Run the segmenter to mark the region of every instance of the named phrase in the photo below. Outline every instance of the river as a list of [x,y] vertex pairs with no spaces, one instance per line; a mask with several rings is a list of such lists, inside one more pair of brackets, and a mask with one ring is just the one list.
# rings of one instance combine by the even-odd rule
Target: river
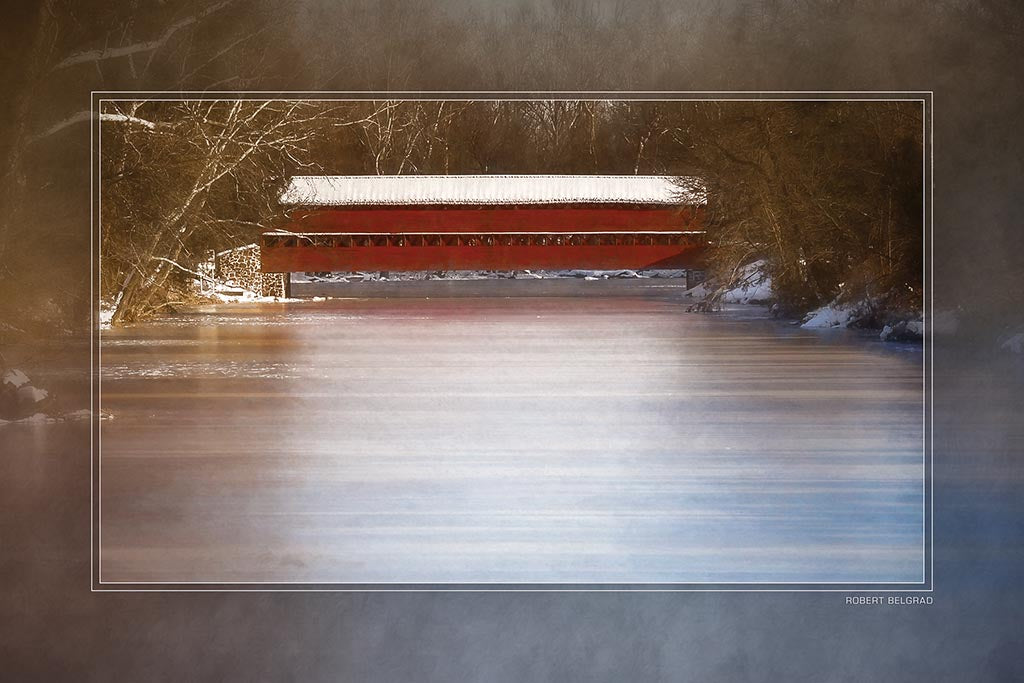
[[103,582],[334,583],[915,583],[923,580],[925,554],[922,425],[922,354],[919,345],[886,344],[852,331],[807,331],[769,318],[763,308],[739,306],[718,314],[690,314],[673,292],[624,287],[595,296],[489,296],[369,298],[210,306],[102,334],[102,409],[114,416],[100,425],[100,577]]

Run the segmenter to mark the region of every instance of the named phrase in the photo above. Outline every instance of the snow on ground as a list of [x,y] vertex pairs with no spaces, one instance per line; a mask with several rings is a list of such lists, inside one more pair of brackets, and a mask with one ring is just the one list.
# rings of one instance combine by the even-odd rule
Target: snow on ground
[[44,413],[38,412],[26,417],[14,420],[8,420],[0,419],[0,426],[8,424],[14,424],[18,423],[23,424],[35,424],[54,423],[58,421],[56,418],[52,418]]
[[708,281],[702,282],[684,292],[682,296],[698,299],[706,299],[714,296],[718,296],[718,303],[732,303],[751,304],[762,303],[773,298],[772,280],[765,270],[765,261],[758,260],[741,268],[733,285],[726,288],[716,288],[713,282]]
[[[93,412],[87,408],[63,413],[52,413],[36,412],[17,419],[0,419],[0,426],[24,424],[30,425],[41,424],[72,423],[76,423],[90,420]],[[114,415],[105,411],[100,411],[99,419],[104,421],[114,419]]]
[[721,298],[722,303],[755,303],[767,301],[772,298],[773,294],[771,278],[765,270],[765,262],[760,260],[745,266],[741,269],[735,285],[723,292]]
[[803,319],[801,327],[807,329],[847,328],[850,323],[858,318],[859,309],[856,305],[840,304],[834,301],[833,302],[810,312]]
[[216,291],[212,295],[216,300],[226,303],[262,303],[285,302],[296,302],[306,300],[302,299],[258,295],[248,290],[240,289],[231,289],[226,291]]
[[25,373],[17,369],[10,369],[5,372],[0,380],[0,384],[9,385],[15,388],[19,388],[29,383],[29,379]]
[[19,400],[25,403],[38,403],[46,399],[49,393],[44,389],[40,389],[29,384],[27,384],[18,388],[17,393]]
[[706,281],[700,283],[693,287],[683,292],[683,296],[688,297],[702,299],[707,298],[714,290],[710,287]]
[[105,330],[111,328],[112,319],[116,311],[118,305],[121,299],[122,293],[119,293],[116,299],[101,298],[99,306],[99,315],[100,329]]
[[924,324],[922,320],[902,320],[894,323],[885,325],[883,329],[879,334],[879,338],[884,341],[914,341],[922,339],[924,334]]
[[[756,304],[770,301],[774,295],[771,276],[767,272],[765,261],[759,260],[742,267],[732,285],[728,287],[716,287],[714,283],[703,282],[684,292],[683,296],[699,300],[689,310],[703,311],[714,310],[722,303]],[[840,302],[838,298],[830,303],[807,313],[801,321],[800,326],[805,329],[841,329],[866,323],[873,323],[877,318],[877,302],[868,300],[852,302]],[[885,341],[912,341],[921,339],[924,331],[924,325],[919,312],[895,319],[885,326],[878,336]],[[1019,343],[1024,348],[1024,332]],[[955,318],[951,326],[955,329]]]
[[[808,313],[803,319],[801,327],[805,329],[822,329],[855,327],[864,322],[876,319],[876,302],[868,300],[841,303],[837,300]],[[924,331],[924,324],[919,313],[886,323],[879,334],[879,338],[884,341],[916,341],[922,339]]]
[[3,423],[9,422],[8,418],[16,420],[40,421],[39,415],[47,417],[44,413],[39,412],[40,408],[45,408],[48,403],[49,392],[33,385],[27,374],[17,368],[7,368],[0,377],[0,416],[3,416]]
[[[51,424],[88,421],[92,416],[92,412],[88,409],[82,409],[61,414],[49,414],[41,412],[37,412],[22,418],[9,420],[0,418],[0,427],[7,425],[28,425]],[[102,410],[98,418],[101,420],[111,420],[115,416]]]

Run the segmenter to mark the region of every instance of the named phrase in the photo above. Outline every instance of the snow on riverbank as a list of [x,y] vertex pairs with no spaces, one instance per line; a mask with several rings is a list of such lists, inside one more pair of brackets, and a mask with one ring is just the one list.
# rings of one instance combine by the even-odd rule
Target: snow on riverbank
[[712,281],[705,281],[685,291],[682,296],[702,300],[696,305],[699,310],[711,310],[722,303],[757,304],[768,303],[774,296],[771,277],[766,271],[764,261],[756,261],[741,268],[729,287],[716,287]]
[[765,261],[757,261],[742,268],[733,286],[723,292],[720,299],[725,303],[764,303],[773,298],[773,292],[771,276],[765,271]]
[[99,312],[100,329],[110,329],[113,316],[116,310],[116,303],[106,299],[101,299],[100,303]]
[[[23,424],[27,425],[64,423],[87,421],[93,416],[89,408],[71,411],[61,409],[48,390],[37,387],[25,372],[16,368],[8,368],[0,371],[0,426]],[[110,413],[101,412],[98,418],[105,420],[114,418]]]
[[[801,328],[811,330],[882,327],[878,337],[884,341],[916,341],[923,338],[924,327],[921,312],[900,312],[886,311],[881,299],[865,299],[857,301],[842,301],[838,297],[830,303],[809,312],[798,321]],[[697,300],[688,310],[699,312],[717,311],[722,304],[770,304],[774,296],[771,278],[762,259],[742,267],[728,286],[718,286],[712,281],[703,282],[684,292],[684,296]],[[1022,333],[1019,344],[1024,347],[1024,333]]]
[[877,325],[879,318],[883,316],[888,319],[879,333],[879,338],[884,341],[920,341],[924,336],[924,323],[920,312],[910,312],[896,313],[892,312],[880,313],[880,301],[868,299],[851,302],[841,302],[837,299],[832,302],[806,314],[801,323],[803,329],[822,329],[869,328]]
[[[88,408],[64,413],[50,414],[42,412],[37,412],[21,418],[13,419],[6,419],[0,418],[0,428],[9,425],[34,425],[43,424],[76,423],[90,420],[93,414]],[[104,421],[114,419],[113,415],[102,410],[99,415],[99,419]]]
[[923,339],[924,331],[924,325],[923,320],[911,320],[898,321],[894,323],[885,325],[879,336],[883,341],[918,341]]
[[271,296],[262,296],[248,290],[237,288],[238,289],[231,288],[229,289],[220,289],[216,291],[211,295],[213,299],[225,303],[263,303],[286,302],[298,302],[305,299]]
[[34,418],[37,414],[47,416],[39,410],[52,403],[47,390],[34,386],[27,375],[21,370],[14,368],[8,368],[0,376],[0,422],[5,422]]
[[864,316],[864,301],[852,304],[839,303],[837,300],[833,302],[807,313],[802,320],[801,327],[805,329],[847,328],[853,322]]

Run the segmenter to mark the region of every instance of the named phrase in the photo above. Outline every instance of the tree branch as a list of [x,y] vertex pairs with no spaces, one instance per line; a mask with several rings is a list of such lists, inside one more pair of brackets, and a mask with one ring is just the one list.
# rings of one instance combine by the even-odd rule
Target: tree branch
[[82,51],[70,55],[53,66],[52,70],[55,71],[84,63],[93,63],[155,51],[164,45],[177,32],[191,25],[233,3],[236,0],[223,0],[200,12],[180,20],[169,26],[160,36],[153,40],[138,42],[129,45],[91,50]]

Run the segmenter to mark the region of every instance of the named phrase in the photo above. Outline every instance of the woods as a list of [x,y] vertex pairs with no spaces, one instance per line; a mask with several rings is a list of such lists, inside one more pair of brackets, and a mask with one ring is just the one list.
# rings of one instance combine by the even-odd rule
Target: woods
[[207,249],[243,242],[255,231],[266,228],[277,211],[277,196],[289,169],[309,167],[310,146],[318,136],[326,136],[333,128],[353,123],[339,119],[337,108],[303,101],[186,101],[160,104],[110,102],[100,114],[108,145],[102,158],[101,253],[106,263],[101,271],[101,290],[116,300],[112,323],[123,323],[156,311],[167,304],[184,278],[190,278]]
[[721,286],[729,285],[741,268],[755,260],[765,261],[782,309],[796,315],[838,297],[880,299],[886,305],[910,308],[921,306],[921,104],[913,102],[822,102],[404,101],[186,101],[113,101],[102,111],[102,295],[116,305],[113,323],[130,322],[169,305],[209,251],[248,243],[282,216],[276,199],[288,177],[298,174],[634,173],[701,177],[709,198],[709,265]]
[[781,308],[797,315],[839,297],[848,301],[878,300],[881,308],[919,309],[922,299],[923,192],[922,104],[913,102],[854,102],[746,103],[702,102],[682,106],[680,125],[671,134],[707,184],[712,238],[712,266],[724,282],[734,278],[738,268],[754,260],[764,260]]
[[[1018,76],[991,69],[968,68],[965,55],[978,64],[1006,64],[1019,41],[1020,22],[1004,0],[972,4],[940,3],[925,10],[910,3],[835,4],[815,12],[813,26],[795,42],[784,37],[810,10],[798,3],[774,3],[753,14],[743,5],[682,7],[656,0],[639,3],[526,2],[509,9],[471,1],[452,3],[271,3],[237,0],[209,3],[186,0],[156,4],[110,2],[100,8],[75,0],[52,0],[15,7],[1,68],[13,93],[0,107],[0,145],[5,161],[0,199],[0,287],[20,295],[0,298],[0,316],[21,330],[81,330],[90,318],[88,238],[83,211],[89,204],[89,90],[230,91],[286,89],[356,90],[589,88],[676,90],[777,87],[810,90],[838,80],[851,86],[921,87],[929,78],[910,78],[904,64],[943,63],[942,83],[962,83],[962,97],[945,98],[937,129],[950,142],[935,163],[941,182],[973,191],[942,194],[942,217],[951,230],[980,225],[991,241],[937,241],[935,264],[963,282],[943,295],[997,321],[1017,310],[1019,235],[1006,222],[1017,213],[1006,192],[1019,151],[1006,129],[991,126],[982,111],[1014,121]],[[749,164],[731,162],[719,149],[691,137],[716,115],[691,112],[688,122],[654,104],[639,109],[622,103],[533,103],[531,112],[453,103],[390,107],[372,125],[354,128],[317,147],[326,170],[337,173],[516,172],[690,173],[700,163],[714,182],[714,166],[759,177]],[[893,213],[861,220],[864,206],[792,206],[777,217],[780,231],[797,230],[807,239],[841,216],[858,224],[843,240],[860,265],[875,259],[863,290],[890,291],[917,267],[897,228],[910,204],[892,195]],[[795,253],[778,260],[776,280],[808,283],[787,289],[786,306],[796,310],[858,283],[823,250],[811,259]],[[772,223],[765,213],[745,219],[742,235],[721,205],[713,220],[731,254],[742,255]],[[859,137],[903,136],[896,124],[872,132],[870,119],[849,112],[843,138],[833,146],[859,144]],[[736,122],[724,148],[739,159],[759,125]],[[784,141],[778,117],[768,129],[770,145],[783,164],[798,158],[780,151]],[[111,144],[119,126],[140,140],[156,131],[111,120],[103,124]],[[989,253],[999,254],[987,279],[976,279],[971,263]],[[901,35],[889,19],[913,17],[914,36]],[[865,163],[902,164],[907,154],[890,152],[888,160],[866,158]],[[874,171],[853,172],[848,178],[865,183]],[[817,178],[836,188],[840,175],[821,176]],[[1005,159],[989,171],[980,159]],[[871,31],[861,31],[866,17],[874,18]],[[738,115],[721,114],[722,125]]]

